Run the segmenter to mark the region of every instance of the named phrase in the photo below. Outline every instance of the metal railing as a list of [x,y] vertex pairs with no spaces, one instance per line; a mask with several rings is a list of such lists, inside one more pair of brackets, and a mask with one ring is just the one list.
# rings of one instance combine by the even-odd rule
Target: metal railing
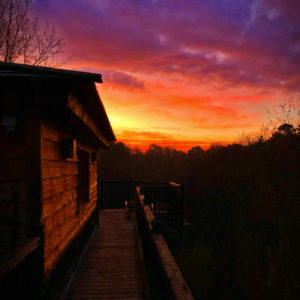
[[183,224],[184,218],[184,203],[183,186],[181,185],[174,186],[167,183],[165,186],[144,186],[146,187],[141,186],[141,192],[145,197],[145,204],[149,205],[156,220],[159,220],[169,224]]
[[145,197],[145,204],[149,205],[156,219],[169,224],[183,224],[184,220],[184,192],[183,185],[176,184],[172,182],[150,182],[122,181],[106,182],[102,181],[101,184],[99,204],[100,209],[117,209],[124,208],[124,204],[135,192],[135,187],[138,186],[141,188],[141,192]]
[[100,193],[99,202],[99,208],[102,209],[117,209],[124,208],[124,203],[129,199],[130,195],[134,189],[134,182],[116,181],[107,182],[101,181]]

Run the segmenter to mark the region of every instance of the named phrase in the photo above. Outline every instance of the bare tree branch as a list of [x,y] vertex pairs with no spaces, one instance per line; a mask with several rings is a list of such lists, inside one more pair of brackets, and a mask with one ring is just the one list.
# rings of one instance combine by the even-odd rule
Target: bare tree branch
[[297,94],[287,99],[285,99],[278,103],[277,107],[273,109],[268,109],[267,112],[269,116],[269,121],[266,127],[269,131],[270,129],[272,134],[273,133],[277,130],[278,126],[284,124],[294,124],[296,127],[300,122],[300,98]]
[[0,0],[0,60],[7,62],[20,62],[28,64],[53,66],[63,64],[64,62],[61,58],[65,45],[64,39],[56,31],[54,24],[46,24],[41,26],[38,19],[31,16],[30,9],[31,0]]

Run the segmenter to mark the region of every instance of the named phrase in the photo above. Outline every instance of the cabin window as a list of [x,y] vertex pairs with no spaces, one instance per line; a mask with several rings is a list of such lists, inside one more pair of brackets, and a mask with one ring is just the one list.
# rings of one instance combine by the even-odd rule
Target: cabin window
[[79,148],[78,153],[78,173],[79,171],[78,180],[79,178],[78,187],[78,207],[81,203],[85,203],[89,201],[89,152]]
[[70,139],[63,139],[62,142],[61,150],[62,154],[62,157],[66,159],[69,158],[73,158],[74,156],[75,141],[76,140],[68,138]]

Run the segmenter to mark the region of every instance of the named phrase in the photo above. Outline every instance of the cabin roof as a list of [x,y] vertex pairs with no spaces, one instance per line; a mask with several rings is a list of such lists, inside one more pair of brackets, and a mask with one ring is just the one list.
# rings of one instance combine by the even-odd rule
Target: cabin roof
[[104,135],[108,142],[113,141],[117,141],[113,131],[108,117],[95,85],[95,82],[102,83],[102,78],[101,74],[86,72],[60,69],[38,66],[25,65],[25,64],[12,63],[0,62],[0,79],[3,78],[19,79],[40,78],[48,80],[55,79],[60,81],[60,79],[64,80],[67,82],[83,83],[83,85],[78,85],[77,89],[79,89],[82,96],[78,98],[83,102],[88,102],[91,109],[91,112],[99,127],[102,128]]
[[36,66],[14,63],[0,62],[0,76],[11,77],[42,77],[57,78],[74,79],[78,79],[90,81],[100,83],[102,83],[102,78],[101,74],[86,72],[70,70],[51,68],[50,67]]

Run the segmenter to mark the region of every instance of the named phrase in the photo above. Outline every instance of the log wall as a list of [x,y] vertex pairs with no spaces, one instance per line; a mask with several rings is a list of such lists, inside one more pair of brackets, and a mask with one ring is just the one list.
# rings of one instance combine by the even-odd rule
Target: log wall
[[[42,222],[44,225],[45,239],[44,262],[44,269],[45,281],[49,278],[68,246],[82,229],[96,208],[97,202],[97,163],[91,161],[91,154],[95,149],[77,139],[76,133],[68,133],[53,123],[43,120],[41,128],[41,168],[42,172],[41,185],[42,211]],[[77,148],[80,147],[90,153],[90,157],[89,168],[90,172],[89,191],[89,202],[79,204],[78,200],[78,163],[77,150],[73,158],[62,159],[61,148],[62,140],[66,138],[76,138]]]
[[[39,151],[40,147],[39,142],[39,119],[28,113],[19,113],[16,118],[17,122],[17,126],[15,132],[8,132],[4,127],[0,126],[0,221],[0,256],[6,256],[6,254],[10,254],[10,250],[25,244],[27,239],[31,238],[34,233],[32,231],[32,225],[38,220],[39,202]],[[28,209],[32,203],[33,209]]]

